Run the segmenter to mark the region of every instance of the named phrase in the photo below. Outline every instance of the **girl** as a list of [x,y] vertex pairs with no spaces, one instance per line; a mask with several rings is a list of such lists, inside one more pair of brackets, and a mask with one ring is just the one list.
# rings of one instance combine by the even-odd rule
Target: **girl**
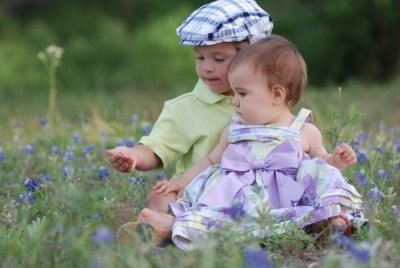
[[[290,110],[298,101],[307,81],[306,64],[297,49],[292,43],[280,36],[270,36],[259,42],[242,49],[231,62],[228,75],[230,85],[234,92],[233,104],[236,109],[230,125],[224,130],[219,143],[211,153],[191,168],[179,180],[159,182],[154,188],[161,193],[185,190],[181,199],[170,204],[173,215],[167,214],[145,209],[139,214],[139,221],[150,225],[131,223],[119,231],[118,238],[123,241],[127,229],[131,230],[135,227],[151,226],[155,232],[157,241],[170,236],[175,245],[184,250],[192,249],[196,240],[211,231],[229,225],[241,233],[250,233],[257,237],[270,236],[270,229],[262,222],[263,212],[277,222],[273,228],[278,234],[285,231],[284,226],[291,222],[297,223],[299,227],[303,228],[322,221],[328,220],[346,234],[351,234],[352,225],[361,220],[362,201],[359,194],[354,187],[346,182],[339,170],[355,160],[349,145],[343,144],[334,150],[333,154],[328,154],[323,146],[321,133],[315,126],[306,121],[311,119],[311,112],[303,108],[296,117]],[[238,210],[241,217],[238,222]]]

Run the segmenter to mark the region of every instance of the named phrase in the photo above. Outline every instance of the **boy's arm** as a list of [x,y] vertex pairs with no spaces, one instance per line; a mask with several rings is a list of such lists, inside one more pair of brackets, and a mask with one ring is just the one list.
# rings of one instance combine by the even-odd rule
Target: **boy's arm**
[[122,172],[130,172],[136,169],[144,171],[153,169],[161,165],[161,161],[159,157],[148,147],[144,145],[140,144],[132,148],[121,146],[116,147],[113,149],[107,150],[107,155],[110,163],[112,167]]
[[154,190],[165,195],[171,192],[178,192],[177,196],[180,197],[183,191],[190,182],[202,172],[212,165],[215,164],[220,163],[222,155],[225,149],[229,145],[228,138],[229,130],[229,126],[224,129],[221,135],[220,141],[210,154],[206,157],[200,160],[183,174],[180,178],[168,181],[166,180],[158,182],[153,188]]
[[349,145],[344,143],[335,148],[332,154],[328,154],[326,150],[323,145],[321,132],[315,126],[311,124],[305,123],[301,130],[301,134],[306,146],[306,151],[310,156],[312,158],[318,157],[322,158],[329,164],[341,170],[342,170],[356,163],[357,162],[355,153],[353,149]]

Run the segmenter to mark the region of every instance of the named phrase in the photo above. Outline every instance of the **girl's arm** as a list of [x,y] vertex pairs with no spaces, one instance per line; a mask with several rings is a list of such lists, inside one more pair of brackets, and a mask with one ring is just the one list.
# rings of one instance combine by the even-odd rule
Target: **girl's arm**
[[223,131],[221,135],[220,141],[210,154],[206,157],[200,160],[183,174],[179,179],[167,180],[161,181],[156,184],[153,188],[158,193],[166,195],[171,192],[178,192],[178,198],[189,183],[202,172],[212,165],[220,163],[222,155],[229,143],[228,139],[229,129],[228,125]]
[[356,155],[353,149],[349,145],[344,143],[340,145],[334,149],[333,153],[329,154],[326,150],[323,145],[323,141],[321,133],[318,128],[311,124],[305,123],[300,131],[300,135],[304,151],[308,153],[311,158],[319,157],[325,159],[327,163],[341,170],[354,164],[357,162]]

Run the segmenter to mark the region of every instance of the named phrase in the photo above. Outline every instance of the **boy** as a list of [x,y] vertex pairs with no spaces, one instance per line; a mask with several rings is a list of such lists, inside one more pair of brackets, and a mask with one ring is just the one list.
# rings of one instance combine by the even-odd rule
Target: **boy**
[[[137,146],[130,148],[120,146],[107,151],[108,158],[112,166],[122,172],[130,172],[135,169],[142,170],[151,170],[161,165],[165,167],[176,161],[176,173],[172,178],[177,178],[195,163],[207,155],[218,142],[221,132],[230,121],[233,112],[232,99],[233,94],[229,84],[227,74],[230,61],[242,47],[270,35],[273,27],[272,19],[254,0],[218,0],[205,5],[194,11],[176,30],[181,39],[181,44],[193,46],[196,56],[196,72],[200,79],[192,92],[187,93],[165,103],[164,107],[149,136],[142,138]],[[162,212],[168,212],[168,204],[176,200],[180,192],[171,192],[165,195],[159,193],[159,191],[152,190],[147,197],[147,207],[152,210]]]

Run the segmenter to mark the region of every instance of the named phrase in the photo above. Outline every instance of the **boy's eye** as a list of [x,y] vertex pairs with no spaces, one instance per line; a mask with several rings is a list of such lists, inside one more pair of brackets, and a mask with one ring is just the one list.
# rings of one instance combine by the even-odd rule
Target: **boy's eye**
[[196,56],[196,60],[204,60],[204,57],[202,56]]
[[218,62],[224,62],[225,60],[225,58],[215,58],[215,61]]

